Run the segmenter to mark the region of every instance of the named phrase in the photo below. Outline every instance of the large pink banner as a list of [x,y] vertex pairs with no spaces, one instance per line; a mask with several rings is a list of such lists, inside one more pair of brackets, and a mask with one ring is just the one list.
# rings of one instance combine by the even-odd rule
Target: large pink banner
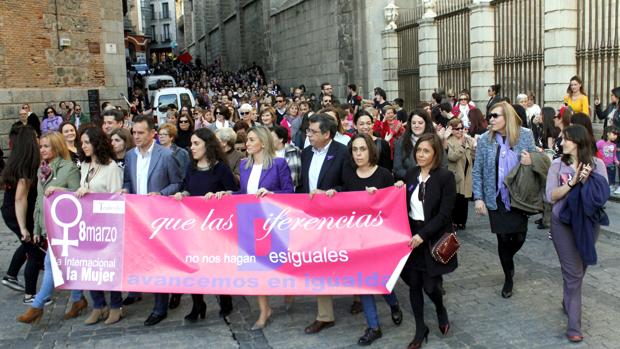
[[56,194],[46,200],[46,225],[54,258],[55,284],[62,289],[87,289],[177,293],[228,294],[248,295],[371,294],[390,293],[410,252],[407,244],[410,239],[404,189],[388,188],[370,194],[363,192],[338,193],[332,199],[320,194],[311,198],[306,194],[276,194],[259,199],[251,195],[237,195],[207,200],[200,197],[188,197],[180,201],[167,197],[126,195],[90,194],[78,200],[70,193]]

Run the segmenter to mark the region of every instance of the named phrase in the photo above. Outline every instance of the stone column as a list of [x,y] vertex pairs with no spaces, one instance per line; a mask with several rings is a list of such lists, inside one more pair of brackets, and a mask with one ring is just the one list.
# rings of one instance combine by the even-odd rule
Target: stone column
[[398,37],[395,30],[396,26],[395,22],[398,17],[398,9],[393,0],[384,8],[384,15],[387,25],[382,32],[382,54],[383,60],[382,64],[383,86],[382,86],[386,93],[388,100],[392,100],[398,97]]
[[438,30],[435,21],[435,11],[427,12],[419,22],[418,36],[419,64],[420,101],[430,101],[433,93],[438,86]]
[[472,99],[481,109],[482,113],[486,112],[486,105],[488,101],[488,88],[495,83],[494,54],[494,43],[495,39],[494,34],[495,30],[494,25],[494,11],[490,4],[491,0],[474,0],[472,5],[470,5],[470,80]]
[[561,104],[571,77],[577,73],[576,53],[577,43],[577,0],[566,0],[564,1],[545,1],[544,16],[544,76],[545,86],[544,90],[545,104],[552,107],[559,108]]

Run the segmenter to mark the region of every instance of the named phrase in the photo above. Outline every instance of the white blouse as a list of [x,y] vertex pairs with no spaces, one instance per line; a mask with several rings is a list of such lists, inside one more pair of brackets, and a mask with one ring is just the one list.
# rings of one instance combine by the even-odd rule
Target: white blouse
[[248,180],[247,187],[247,194],[256,194],[259,188],[259,183],[263,165],[261,164],[253,164],[251,172]]
[[418,184],[413,192],[411,196],[410,202],[411,210],[409,213],[410,218],[416,221],[425,221],[423,203],[418,199],[419,191],[421,184],[426,182],[430,176],[425,179],[425,181],[421,181],[421,177],[418,177]]

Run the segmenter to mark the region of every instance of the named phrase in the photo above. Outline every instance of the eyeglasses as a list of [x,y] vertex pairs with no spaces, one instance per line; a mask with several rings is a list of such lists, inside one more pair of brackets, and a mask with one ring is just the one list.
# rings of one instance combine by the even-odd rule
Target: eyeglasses
[[189,123],[189,120],[183,119],[181,120],[179,120],[180,125],[181,124],[184,124]]
[[422,202],[424,202],[425,192],[425,183],[427,182],[421,182],[420,184],[419,182],[418,193],[418,200]]
[[306,134],[310,134],[315,135],[321,133],[321,131],[319,130],[314,130],[309,128],[307,129],[306,130]]
[[239,112],[239,115],[245,115],[249,114],[249,112]]
[[465,98],[461,98],[458,100],[462,101],[466,101],[469,99]]
[[503,116],[503,115],[496,113],[492,113],[488,116],[490,116],[490,118],[497,118]]
[[454,128],[451,130],[456,131],[462,131],[463,129],[463,127],[457,127],[459,128]]
[[218,111],[215,111],[215,115],[223,115],[222,112]]
[[276,100],[277,103],[281,103],[285,101],[283,100]]
[[78,112],[82,110],[80,108],[76,108],[75,111]]

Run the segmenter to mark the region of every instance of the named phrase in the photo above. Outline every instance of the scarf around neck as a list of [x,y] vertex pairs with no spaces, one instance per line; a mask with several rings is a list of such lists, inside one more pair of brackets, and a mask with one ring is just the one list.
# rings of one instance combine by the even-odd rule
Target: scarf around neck
[[501,195],[501,199],[506,209],[509,211],[511,207],[510,202],[510,194],[507,186],[504,181],[505,178],[510,172],[519,162],[517,154],[512,149],[511,151],[508,137],[504,138],[498,133],[495,134],[496,140],[500,147],[499,151],[499,155],[497,179],[497,183],[498,193],[495,195]]

